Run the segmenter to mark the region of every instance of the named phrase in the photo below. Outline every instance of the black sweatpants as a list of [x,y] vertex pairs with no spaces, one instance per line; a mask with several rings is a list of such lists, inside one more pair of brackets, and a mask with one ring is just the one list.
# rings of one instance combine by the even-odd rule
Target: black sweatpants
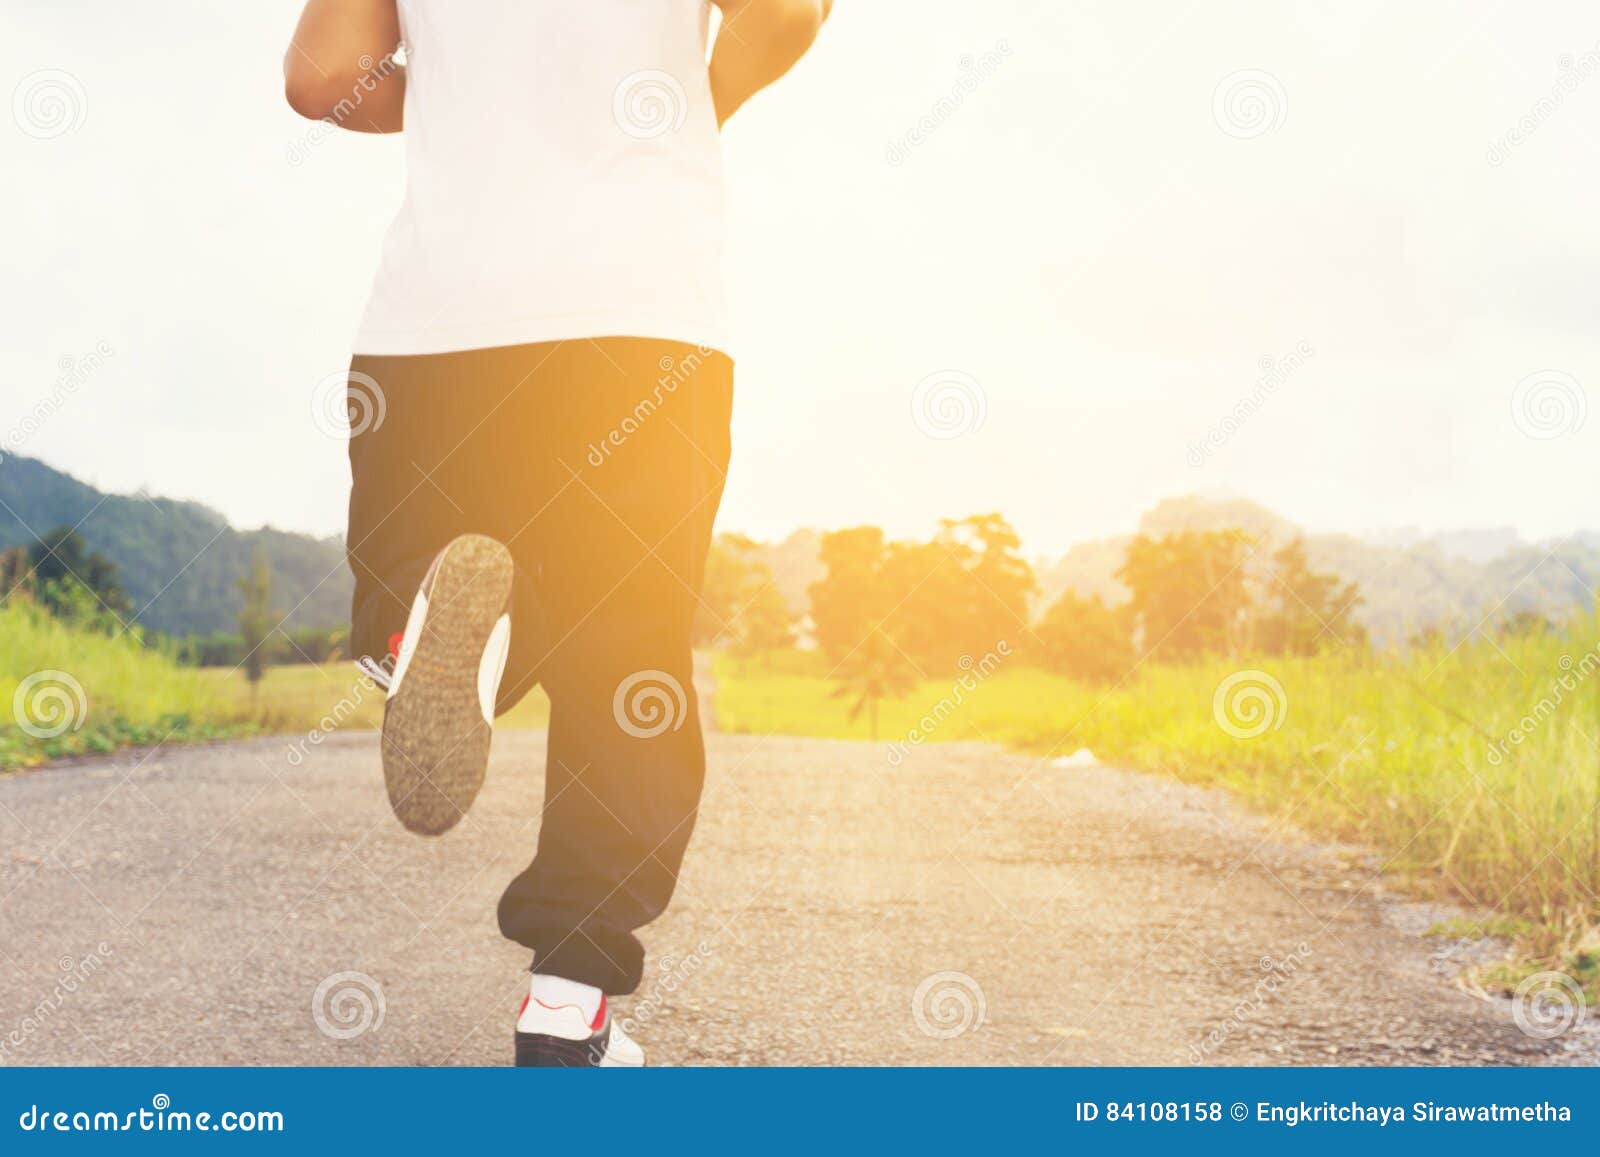
[[501,931],[534,951],[534,968],[619,994],[633,991],[642,976],[643,950],[634,931],[660,914],[670,898],[695,819],[704,773],[704,750],[692,677],[690,633],[728,457],[733,363],[720,353],[678,343],[632,338],[606,338],[418,356],[357,356],[351,374],[349,561],[355,577],[353,652],[382,658],[390,635],[402,630],[415,592],[434,555],[455,536],[476,531],[506,543],[516,563],[511,649],[498,701],[502,713],[539,682],[551,703],[543,815],[534,859],[507,887],[498,906]]

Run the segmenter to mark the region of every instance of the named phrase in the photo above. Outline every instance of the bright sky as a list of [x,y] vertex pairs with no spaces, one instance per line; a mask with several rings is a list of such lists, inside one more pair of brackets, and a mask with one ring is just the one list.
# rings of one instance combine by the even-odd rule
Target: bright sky
[[[1031,553],[1126,529],[1157,498],[1196,491],[1248,495],[1315,529],[1513,525],[1535,537],[1593,525],[1600,410],[1600,213],[1600,21],[1587,4],[1200,3],[1158,6],[1017,0],[840,0],[814,56],[729,126],[730,270],[742,335],[733,468],[720,526],[771,538],[796,527],[877,522],[898,533],[926,533],[938,517],[998,508],[1016,523]],[[281,102],[280,59],[298,7],[292,0],[219,6],[211,1],[7,0],[0,18],[0,83],[14,104],[0,119],[0,215],[6,238],[0,297],[0,434],[53,394],[61,362],[113,349],[17,448],[104,487],[200,499],[245,526],[342,531],[347,481],[341,445],[320,433],[311,408],[317,382],[340,369],[402,181],[399,141],[314,133]],[[924,433],[962,410],[914,421],[919,382],[934,374],[946,401],[982,398],[982,427],[942,439]],[[1000,61],[918,145],[905,137],[987,52]],[[21,106],[41,69],[72,106],[65,127]],[[1194,449],[1252,394],[1263,403],[1231,434]],[[1271,391],[1256,392],[1263,357],[1299,362]]]

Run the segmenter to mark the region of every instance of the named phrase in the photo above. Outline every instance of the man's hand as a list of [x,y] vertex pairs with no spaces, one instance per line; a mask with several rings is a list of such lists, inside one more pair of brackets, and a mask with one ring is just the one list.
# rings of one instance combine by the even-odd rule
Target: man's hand
[[341,128],[364,132],[397,132],[401,130],[406,70],[392,59],[401,37],[395,0],[308,0],[285,57],[285,93],[290,106],[308,119],[331,120]]
[[724,123],[751,97],[786,73],[810,48],[832,8],[832,0],[713,0],[722,11],[722,23],[710,61],[711,87],[719,125]]

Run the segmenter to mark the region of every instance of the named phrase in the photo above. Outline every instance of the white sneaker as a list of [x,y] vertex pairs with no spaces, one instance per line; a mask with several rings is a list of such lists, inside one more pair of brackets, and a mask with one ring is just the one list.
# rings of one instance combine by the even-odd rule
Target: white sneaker
[[641,1067],[646,1063],[643,1051],[611,1017],[606,999],[602,996],[597,1014],[589,1020],[577,1005],[547,1006],[531,995],[525,999],[516,1024],[515,1039],[515,1065],[519,1067]]

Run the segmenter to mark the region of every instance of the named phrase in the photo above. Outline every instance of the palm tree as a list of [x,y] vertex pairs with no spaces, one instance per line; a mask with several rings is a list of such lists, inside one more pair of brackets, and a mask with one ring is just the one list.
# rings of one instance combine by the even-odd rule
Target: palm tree
[[878,740],[879,705],[882,699],[901,696],[916,687],[917,676],[910,662],[880,627],[876,628],[838,664],[833,674],[838,683],[831,697],[855,699],[847,717],[852,723],[866,710],[872,740]]

